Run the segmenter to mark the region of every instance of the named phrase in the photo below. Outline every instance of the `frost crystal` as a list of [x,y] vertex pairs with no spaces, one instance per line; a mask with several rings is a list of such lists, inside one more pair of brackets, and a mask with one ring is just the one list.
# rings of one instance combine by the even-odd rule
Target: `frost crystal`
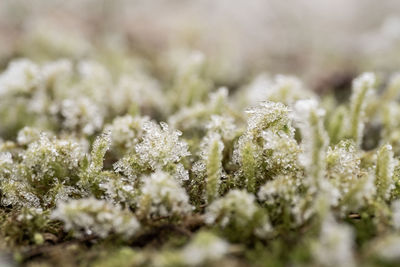
[[48,137],[46,134],[42,133],[37,141],[30,143],[26,151],[20,155],[22,159],[21,164],[15,169],[11,179],[6,181],[3,185],[3,190],[5,188],[6,202],[16,204],[29,203],[35,206],[41,205],[45,207],[53,205],[58,198],[65,198],[61,195],[69,196],[67,192],[73,192],[75,189],[70,190],[63,186],[71,186],[76,184],[79,178],[79,163],[83,157],[83,153],[79,144],[71,140],[65,139],[62,140]]
[[188,173],[182,165],[181,161],[186,157],[190,155],[186,142],[180,140],[181,132],[170,129],[166,123],[160,123],[161,127],[154,122],[150,121],[145,121],[143,124],[143,131],[144,131],[141,142],[135,145],[134,151],[130,154],[126,156],[114,165],[115,171],[120,171],[131,177],[136,177],[139,170],[155,170],[160,168],[171,173],[181,182],[188,179]]
[[97,173],[101,171],[103,167],[103,165],[104,157],[110,146],[111,142],[111,132],[106,132],[101,135],[101,136],[97,137],[93,145],[91,156],[91,162],[89,168],[91,172]]
[[[327,166],[327,171],[326,175],[329,180],[339,191],[340,196],[339,197],[340,200],[346,200],[348,205],[352,200],[353,198],[360,194],[364,195],[363,190],[364,181],[366,183],[368,174],[362,172],[360,166],[361,163],[360,156],[357,152],[355,144],[350,140],[347,141],[342,141],[333,148],[329,147],[326,158]],[[359,205],[362,201],[360,198]],[[343,205],[342,208],[346,208]],[[369,192],[365,194],[372,193]]]
[[238,173],[239,180],[243,179],[247,185],[247,189],[251,192],[256,192],[260,186],[267,180],[281,174],[286,174],[290,172],[296,172],[300,169],[297,160],[300,149],[294,137],[294,129],[291,125],[291,120],[289,117],[289,109],[281,103],[265,102],[254,108],[248,110],[249,116],[247,131],[240,137],[236,148],[234,152],[234,160],[242,166],[242,171]]
[[230,229],[239,231],[245,229],[251,233],[237,233],[238,235],[245,234],[254,234],[262,237],[268,234],[271,229],[268,219],[255,202],[255,196],[244,191],[236,190],[231,190],[228,194],[221,198],[214,201],[207,207],[205,215],[205,222],[210,225],[214,225],[215,224],[219,226],[223,229]]
[[82,132],[87,135],[91,135],[102,127],[103,123],[103,111],[91,100],[88,98],[82,97],[78,99],[66,99],[62,102],[61,109],[61,115],[65,118],[63,123],[66,128],[72,130],[77,130]]
[[139,116],[133,117],[129,115],[124,116],[115,118],[112,123],[108,128],[111,132],[112,144],[112,149],[123,152],[133,148],[138,143],[140,138],[142,138],[144,132],[143,127],[144,123],[150,120],[146,117],[141,117]]
[[136,150],[139,156],[139,159],[142,164],[149,164],[153,169],[157,166],[164,166],[170,163],[176,163],[182,158],[190,155],[187,144],[179,139],[181,132],[169,129],[169,126],[165,123],[160,123],[161,127],[153,122],[145,122],[143,126],[144,131],[145,131],[142,142],[136,145]]
[[12,164],[13,162],[11,153],[7,152],[0,152],[0,167],[2,167],[8,164]]
[[281,103],[268,102],[264,102],[256,107],[246,110],[247,114],[249,114],[248,125],[248,131],[256,133],[265,129],[270,129],[276,132],[281,130],[288,131],[291,133],[294,131],[287,126],[290,125],[290,120],[288,116],[289,110],[286,106]]
[[114,233],[125,239],[128,239],[134,235],[138,230],[140,226],[138,221],[130,212],[122,210],[119,206],[115,206],[110,204],[105,201],[92,198],[86,198],[88,199],[71,200],[67,202],[62,201],[57,203],[57,208],[52,212],[51,218],[63,221],[65,225],[65,231],[73,230],[75,236],[90,235],[95,235],[101,238],[105,238]]
[[161,171],[157,171],[148,177],[144,178],[144,182],[139,200],[139,206],[142,213],[149,218],[166,217],[184,215],[190,213],[192,210],[187,193],[179,184],[176,180],[167,173]]

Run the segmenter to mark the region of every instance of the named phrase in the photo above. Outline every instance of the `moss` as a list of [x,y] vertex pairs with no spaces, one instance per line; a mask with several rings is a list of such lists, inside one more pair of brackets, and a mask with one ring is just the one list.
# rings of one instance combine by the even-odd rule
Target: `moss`
[[[8,261],[27,266],[301,266],[397,265],[400,261],[393,251],[400,243],[398,235],[400,213],[396,203],[400,193],[400,166],[398,160],[400,152],[400,105],[398,101],[399,79],[395,75],[380,94],[374,94],[375,77],[371,72],[354,79],[352,95],[349,102],[341,102],[328,94],[320,96],[308,89],[295,77],[280,75],[271,80],[265,76],[259,76],[253,81],[235,80],[235,89],[215,86],[217,74],[209,72],[211,61],[199,52],[186,52],[170,58],[159,55],[135,55],[126,50],[99,49],[69,40],[73,48],[55,49],[51,36],[44,36],[27,42],[36,47],[21,49],[21,56],[36,58],[54,58],[59,51],[66,59],[49,62],[21,59],[12,61],[0,75],[0,247]],[[96,55],[81,57],[88,49]],[[266,88],[260,93],[258,88],[260,81]]]

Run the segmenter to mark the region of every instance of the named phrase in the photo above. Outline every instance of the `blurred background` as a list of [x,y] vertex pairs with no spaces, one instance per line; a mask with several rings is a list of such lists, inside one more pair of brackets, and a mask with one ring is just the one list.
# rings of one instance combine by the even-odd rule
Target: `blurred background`
[[104,51],[121,51],[133,58],[137,57],[151,65],[152,71],[157,74],[165,61],[159,59],[188,51],[201,51],[207,58],[215,83],[232,87],[249,80],[257,73],[279,73],[296,75],[303,79],[309,87],[319,90],[322,84],[329,82],[339,83],[362,71],[395,72],[400,68],[400,0],[338,0],[332,1],[310,0],[294,0],[290,1],[272,0],[134,0],[44,0],[38,1],[0,0],[0,70],[4,69],[11,58],[26,57],[38,61],[43,61],[61,58],[80,59],[104,57]]

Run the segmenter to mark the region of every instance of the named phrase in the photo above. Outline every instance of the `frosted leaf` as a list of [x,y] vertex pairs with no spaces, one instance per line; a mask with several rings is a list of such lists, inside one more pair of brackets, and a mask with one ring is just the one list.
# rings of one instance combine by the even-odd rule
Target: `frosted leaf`
[[223,173],[223,169],[222,165],[224,144],[221,139],[221,136],[217,133],[213,132],[209,132],[204,138],[200,145],[200,156],[206,167],[206,190],[207,200],[211,201],[218,196],[219,187]]
[[300,152],[300,148],[294,138],[283,132],[274,133],[270,130],[262,131],[262,135],[264,142],[263,151],[268,151],[269,156],[265,162],[269,170],[279,172],[283,174],[287,174],[294,171],[298,168],[297,163],[297,159]]
[[396,160],[394,158],[394,154],[392,150],[392,145],[383,145],[379,150],[377,154],[376,176],[376,180],[375,182],[377,187],[377,191],[379,195],[383,199],[389,199],[391,192],[395,187],[393,176],[394,170],[396,164]]
[[118,206],[113,205],[103,200],[99,200],[92,198],[85,198],[87,199],[71,200],[67,202],[61,201],[57,203],[57,207],[51,214],[52,219],[64,221],[66,231],[73,230],[75,236],[79,237],[85,234],[93,234],[101,238],[105,238],[113,234],[120,235],[123,239],[128,239],[134,235],[138,230],[140,226],[139,223],[132,213],[122,209]]
[[[178,112],[169,117],[168,121],[174,128],[182,130],[183,132],[196,135],[201,134],[207,131],[207,126],[210,124],[211,116],[218,115],[228,119],[233,112],[229,105],[228,96],[228,92],[226,88],[220,88],[215,92],[209,94],[209,100],[205,103],[197,103],[189,107],[185,107],[181,108]],[[226,124],[229,128],[229,121],[225,121]]]
[[190,155],[187,144],[179,139],[181,132],[174,130],[170,130],[166,123],[160,123],[161,127],[154,123],[149,121],[144,123],[143,128],[145,132],[143,137],[143,141],[135,146],[139,159],[143,164],[149,164],[153,169],[159,164],[162,166],[170,163],[177,162],[183,157]]
[[328,179],[336,186],[340,192],[341,197],[348,194],[354,184],[359,178],[361,170],[360,166],[361,160],[359,155],[353,142],[349,141],[342,141],[332,149],[330,146],[327,152],[326,163],[327,161],[327,170],[326,174]]
[[177,165],[176,163],[174,175],[176,176],[178,181],[180,181],[180,182],[189,180],[189,173],[182,164],[178,163]]
[[125,203],[131,206],[135,206],[137,203],[137,196],[138,192],[133,186],[131,182],[126,179],[122,177],[116,177],[116,179],[111,178],[99,184],[99,186],[105,193],[105,199],[106,199],[115,204],[121,203]]
[[17,180],[13,177],[12,179],[8,179],[1,184],[1,188],[3,195],[1,199],[1,206],[6,206],[23,207],[21,206],[30,207],[34,207],[38,208],[41,207],[40,199],[34,194],[30,190],[29,186],[26,182],[22,182]]
[[225,227],[231,220],[235,220],[240,225],[244,226],[253,216],[257,210],[257,208],[254,202],[256,198],[252,195],[243,191],[235,190],[231,190],[227,195],[222,198],[215,201],[208,206],[205,218],[207,224],[214,224],[218,218],[220,222],[222,227]]
[[0,167],[2,167],[6,165],[12,164],[13,162],[11,153],[7,152],[0,152]]
[[207,131],[212,132],[214,132],[220,134],[223,139],[229,140],[233,139],[237,129],[234,123],[234,119],[231,117],[226,116],[212,115],[210,121],[206,126]]
[[106,152],[108,151],[111,143],[111,133],[110,131],[106,131],[101,135],[97,137],[93,144],[91,155],[91,164],[90,162],[89,170],[94,173],[100,172],[103,168],[103,163]]
[[[114,171],[118,173],[122,173],[128,177],[133,180],[135,180],[139,174],[137,169],[135,168],[136,166],[136,162],[137,160],[136,155],[134,156],[131,155],[127,157],[124,157],[115,163],[113,165]],[[133,159],[133,163],[132,161]]]
[[104,118],[103,111],[98,105],[88,98],[84,97],[81,97],[77,99],[66,99],[62,101],[61,108],[61,114],[64,118],[63,124],[66,129],[73,130],[78,130],[82,131],[85,135],[91,135],[102,127]]
[[340,143],[333,148],[329,147],[327,154],[328,172],[332,176],[339,176],[349,180],[355,179],[357,175],[360,170],[360,163],[361,161],[355,146],[352,142],[345,141],[341,141]]
[[260,188],[258,194],[258,198],[268,204],[271,205],[280,203],[283,200],[289,202],[293,202],[295,196],[296,190],[299,186],[299,182],[292,177],[288,176],[279,176],[273,180],[268,182]]
[[142,214],[149,218],[172,216],[178,215],[178,216],[190,213],[192,210],[187,193],[179,184],[175,178],[170,176],[169,174],[161,171],[157,171],[144,179],[144,183],[141,189],[141,195],[138,201]]
[[289,109],[285,105],[281,103],[277,103],[266,101],[255,107],[249,109],[245,111],[249,116],[248,122],[248,126],[247,130],[250,132],[258,132],[266,129],[270,129],[275,132],[283,130],[287,131],[291,136],[294,132],[294,130],[290,128],[291,123],[289,117]]
[[76,181],[79,170],[79,163],[82,159],[84,155],[79,144],[71,140],[63,139],[50,138],[43,133],[38,140],[30,144],[27,149],[22,155],[22,161],[23,167],[20,171],[20,176],[25,178],[29,183],[36,186],[40,184],[42,192],[37,192],[40,194],[46,193],[57,181],[62,181],[63,183],[72,184]]
[[234,230],[239,231],[245,229],[260,237],[264,237],[271,230],[271,226],[269,224],[268,218],[262,214],[261,210],[255,202],[255,196],[244,191],[234,189],[230,191],[223,197],[214,201],[207,207],[205,215],[205,222],[209,225],[218,225],[223,229],[233,227]]
[[143,127],[144,123],[149,121],[149,117],[138,117],[140,116],[133,117],[129,115],[125,115],[127,116],[117,117],[113,120],[112,124],[107,127],[111,132],[112,141],[112,145],[114,149],[121,148],[124,150],[132,149],[138,143],[144,132]]

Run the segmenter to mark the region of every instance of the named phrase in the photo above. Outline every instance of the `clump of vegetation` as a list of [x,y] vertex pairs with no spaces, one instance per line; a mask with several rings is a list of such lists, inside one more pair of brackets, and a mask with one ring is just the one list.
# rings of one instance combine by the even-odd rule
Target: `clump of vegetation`
[[[250,81],[238,82],[235,88],[219,87],[213,78],[207,58],[198,51],[184,53],[172,60],[164,56],[152,61],[122,52],[92,49],[94,54],[84,59],[66,55],[65,59],[58,59],[51,53],[42,58],[28,59],[38,44],[28,38],[18,54],[27,58],[11,60],[0,75],[0,243],[3,254],[1,261],[33,266],[70,265],[117,266],[261,266],[312,265],[316,266],[395,265],[400,264],[400,179],[400,124],[396,121],[400,110],[400,89],[399,76],[395,75],[386,83],[384,77],[370,73],[360,74],[351,85],[351,97],[345,101],[330,91],[319,95],[308,89],[296,77],[280,75],[274,78],[261,75]],[[78,50],[67,49],[71,54]]]

